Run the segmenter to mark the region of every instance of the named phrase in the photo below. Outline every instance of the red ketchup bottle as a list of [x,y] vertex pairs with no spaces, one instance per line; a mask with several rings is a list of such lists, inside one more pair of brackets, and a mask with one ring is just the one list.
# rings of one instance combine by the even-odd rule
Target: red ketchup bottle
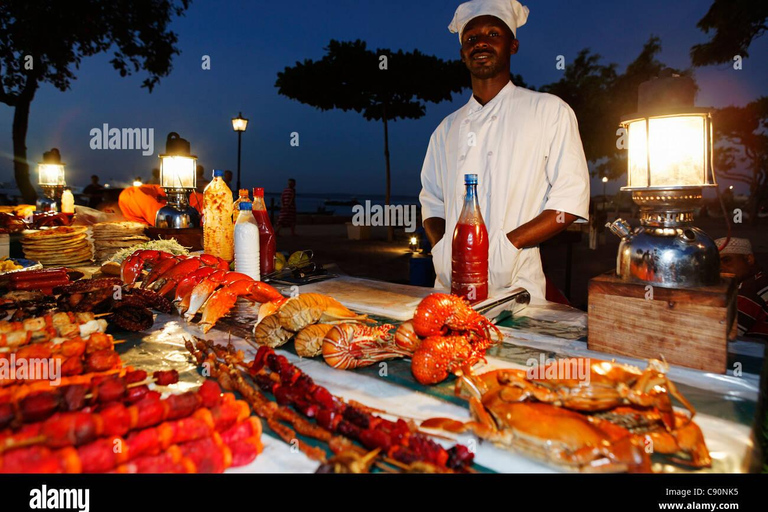
[[253,189],[253,204],[252,211],[258,225],[260,236],[260,272],[261,276],[274,272],[274,263],[276,251],[276,240],[274,232],[264,200],[264,189],[260,187]]
[[452,246],[452,262],[451,293],[466,298],[472,303],[484,300],[488,297],[488,268],[489,248],[487,232],[478,203],[477,190],[477,174],[465,174],[465,183],[466,191],[463,207],[453,235]]

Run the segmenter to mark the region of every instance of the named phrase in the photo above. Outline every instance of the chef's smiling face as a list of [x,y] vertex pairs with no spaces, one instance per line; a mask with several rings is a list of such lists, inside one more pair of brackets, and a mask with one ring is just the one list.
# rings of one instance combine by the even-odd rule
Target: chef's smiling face
[[495,16],[485,15],[472,19],[466,26],[462,34],[462,46],[460,52],[461,58],[474,78],[482,79],[495,77],[501,73],[509,74],[510,62],[510,56],[517,53],[519,42],[514,37],[508,26],[501,20]]

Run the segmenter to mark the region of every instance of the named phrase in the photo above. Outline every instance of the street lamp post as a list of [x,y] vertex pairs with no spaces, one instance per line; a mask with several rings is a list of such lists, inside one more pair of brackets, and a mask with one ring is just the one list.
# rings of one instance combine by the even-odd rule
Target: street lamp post
[[602,178],[603,188],[603,211],[605,214],[606,208],[606,185],[608,181],[608,177],[604,177]]
[[238,191],[241,187],[241,139],[242,133],[247,129],[248,119],[242,117],[241,111],[236,118],[232,118],[232,124],[234,131],[236,131],[238,135],[238,145],[237,168],[237,181],[236,186]]

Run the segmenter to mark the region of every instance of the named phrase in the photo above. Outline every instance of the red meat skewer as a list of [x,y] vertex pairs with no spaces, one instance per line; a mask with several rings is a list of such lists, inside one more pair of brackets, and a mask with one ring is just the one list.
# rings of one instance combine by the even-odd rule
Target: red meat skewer
[[[216,383],[206,384],[196,393],[192,392],[171,396],[160,401],[159,395],[149,396],[130,406],[114,402],[96,412],[71,412],[59,413],[42,422],[31,425],[22,432],[6,437],[0,445],[0,453],[21,447],[39,444],[54,448],[69,446],[78,446],[106,436],[121,436],[132,430],[140,430],[167,421],[187,417],[200,407],[208,407],[219,413],[216,408],[227,406],[229,401],[234,401],[240,411],[249,410],[245,402],[235,401],[234,396],[227,394],[223,400],[215,394],[221,390]],[[216,421],[226,422],[238,416],[238,411],[233,412],[232,408],[227,408],[221,411],[221,418]]]

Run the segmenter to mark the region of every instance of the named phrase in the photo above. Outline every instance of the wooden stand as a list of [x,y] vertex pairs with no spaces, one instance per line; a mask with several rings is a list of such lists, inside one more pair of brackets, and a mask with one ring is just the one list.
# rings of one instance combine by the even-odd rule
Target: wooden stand
[[203,250],[203,228],[176,229],[148,227],[145,231],[146,235],[152,239],[160,240],[175,239],[181,245],[188,248],[193,251]]
[[734,278],[722,277],[720,285],[694,289],[671,289],[624,282],[612,272],[591,279],[589,284],[588,331],[588,349],[646,359],[664,357],[668,363],[721,374],[726,372],[728,339],[735,337],[737,310],[736,306],[737,288]]

